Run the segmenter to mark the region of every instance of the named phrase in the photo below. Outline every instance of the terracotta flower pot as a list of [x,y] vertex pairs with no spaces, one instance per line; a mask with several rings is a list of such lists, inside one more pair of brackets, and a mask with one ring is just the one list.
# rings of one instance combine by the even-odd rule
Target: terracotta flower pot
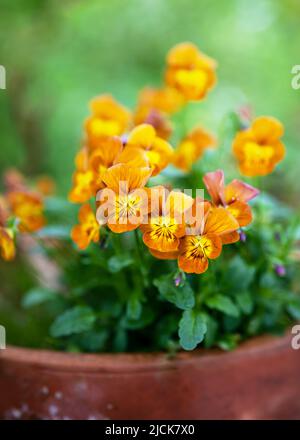
[[258,338],[244,344],[235,351],[226,353],[216,350],[197,350],[192,353],[181,353],[171,360],[165,354],[119,354],[81,355],[10,347],[0,352],[0,418],[11,419],[224,419],[265,419],[300,418],[300,352],[291,348],[291,334],[281,338],[264,337]]

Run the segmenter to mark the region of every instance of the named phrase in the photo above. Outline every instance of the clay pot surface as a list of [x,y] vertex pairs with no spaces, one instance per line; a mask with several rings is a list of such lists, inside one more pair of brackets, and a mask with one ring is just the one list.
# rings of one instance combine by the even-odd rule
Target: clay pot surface
[[283,337],[260,337],[243,344],[233,352],[200,349],[190,353],[180,353],[173,359],[164,354],[75,354],[10,347],[0,351],[0,419],[122,419],[126,420],[167,419],[300,419],[300,350],[293,350],[291,346],[291,333]]

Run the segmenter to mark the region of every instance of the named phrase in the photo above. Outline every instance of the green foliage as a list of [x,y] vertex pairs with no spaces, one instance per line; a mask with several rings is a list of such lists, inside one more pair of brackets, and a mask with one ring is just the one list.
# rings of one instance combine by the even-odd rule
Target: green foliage
[[29,308],[46,303],[46,302],[55,300],[56,292],[54,292],[50,290],[45,288],[40,287],[38,288],[34,288],[28,291],[24,296],[22,300],[22,305],[25,309]]
[[[293,220],[290,214],[279,219],[267,216],[270,208],[262,214],[260,205],[255,205],[255,223],[245,231],[247,240],[230,246],[225,246],[221,256],[210,264],[209,270],[201,275],[187,275],[176,269],[176,262],[157,260],[145,251],[142,256],[138,249],[140,237],[127,234],[105,238],[103,246],[93,245],[83,252],[78,252],[66,238],[62,256],[61,247],[44,247],[44,255],[60,261],[61,273],[60,287],[56,290],[39,287],[29,289],[22,299],[22,306],[41,320],[52,321],[41,345],[58,349],[80,352],[111,352],[164,350],[173,353],[180,349],[191,350],[198,346],[209,348],[216,347],[226,350],[232,350],[243,340],[266,332],[280,334],[296,320],[300,320],[300,295],[298,290],[296,262],[290,257],[298,231],[298,222]],[[41,231],[40,237],[53,237],[47,231],[52,230],[50,226]],[[53,221],[55,225],[62,214],[53,209]],[[281,275],[276,272],[276,264],[284,266],[285,272]]]
[[155,279],[153,283],[158,289],[163,298],[172,303],[182,310],[190,309],[194,307],[195,303],[194,293],[189,283],[185,281],[176,286],[174,282],[174,274],[166,274],[168,275],[163,275],[159,278]]
[[82,333],[92,329],[94,323],[96,318],[95,314],[91,308],[84,306],[77,306],[70,309],[65,312],[57,317],[51,326],[50,331],[51,336],[55,338],[60,337],[69,336],[69,335]]
[[207,330],[207,326],[205,321],[205,317],[199,312],[196,310],[185,310],[179,323],[179,333],[178,331],[181,346],[186,350],[192,350],[202,341]]

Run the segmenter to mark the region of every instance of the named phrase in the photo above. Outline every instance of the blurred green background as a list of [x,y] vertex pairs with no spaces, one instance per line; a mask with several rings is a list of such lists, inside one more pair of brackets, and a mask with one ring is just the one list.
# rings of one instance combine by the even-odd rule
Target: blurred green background
[[74,156],[80,142],[83,119],[87,113],[87,103],[94,95],[109,92],[128,106],[134,106],[138,91],[143,85],[159,85],[162,80],[165,56],[170,47],[179,42],[190,40],[218,61],[218,85],[204,102],[197,107],[197,121],[216,132],[227,114],[245,104],[250,104],[256,115],[266,114],[278,117],[286,126],[285,142],[288,148],[287,159],[271,178],[273,193],[277,192],[294,206],[298,198],[300,126],[300,91],[291,88],[292,66],[300,63],[300,0],[70,0],[0,0],[0,64],[5,66],[7,73],[7,90],[0,90],[0,163],[1,171],[10,166],[14,166],[31,175],[47,173],[57,179],[59,191],[63,195],[69,190]]

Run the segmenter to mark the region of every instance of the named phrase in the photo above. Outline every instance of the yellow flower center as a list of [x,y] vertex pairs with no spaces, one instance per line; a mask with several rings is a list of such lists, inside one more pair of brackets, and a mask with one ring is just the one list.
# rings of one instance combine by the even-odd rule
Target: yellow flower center
[[141,214],[141,199],[140,197],[128,194],[129,195],[123,195],[119,196],[116,198],[115,207],[115,215],[116,219],[120,219],[121,218],[125,219],[135,217],[139,217]]
[[187,94],[190,90],[192,97],[195,93],[197,95],[202,93],[206,86],[207,82],[207,75],[205,71],[199,69],[193,70],[179,69],[176,73],[176,81],[179,87],[183,89]]
[[203,238],[200,236],[193,236],[189,238],[189,243],[186,250],[185,255],[186,253],[186,258],[195,259],[195,258],[199,258],[201,259],[206,257],[205,252],[205,245],[204,247],[205,242],[203,242]]
[[167,240],[168,241],[172,241],[174,240],[174,236],[176,236],[176,232],[178,228],[178,225],[174,219],[169,217],[162,216],[151,219],[151,226],[152,230],[150,235],[153,240],[160,240],[163,238]]
[[120,125],[117,121],[113,120],[108,120],[97,118],[96,118],[92,120],[90,128],[93,135],[98,136],[104,135],[109,136],[120,134],[120,133],[122,129]]
[[274,155],[274,151],[273,147],[266,145],[260,145],[253,142],[249,142],[245,144],[244,150],[245,160],[245,165],[251,167],[257,167],[255,166],[262,167],[267,166],[272,160]]

